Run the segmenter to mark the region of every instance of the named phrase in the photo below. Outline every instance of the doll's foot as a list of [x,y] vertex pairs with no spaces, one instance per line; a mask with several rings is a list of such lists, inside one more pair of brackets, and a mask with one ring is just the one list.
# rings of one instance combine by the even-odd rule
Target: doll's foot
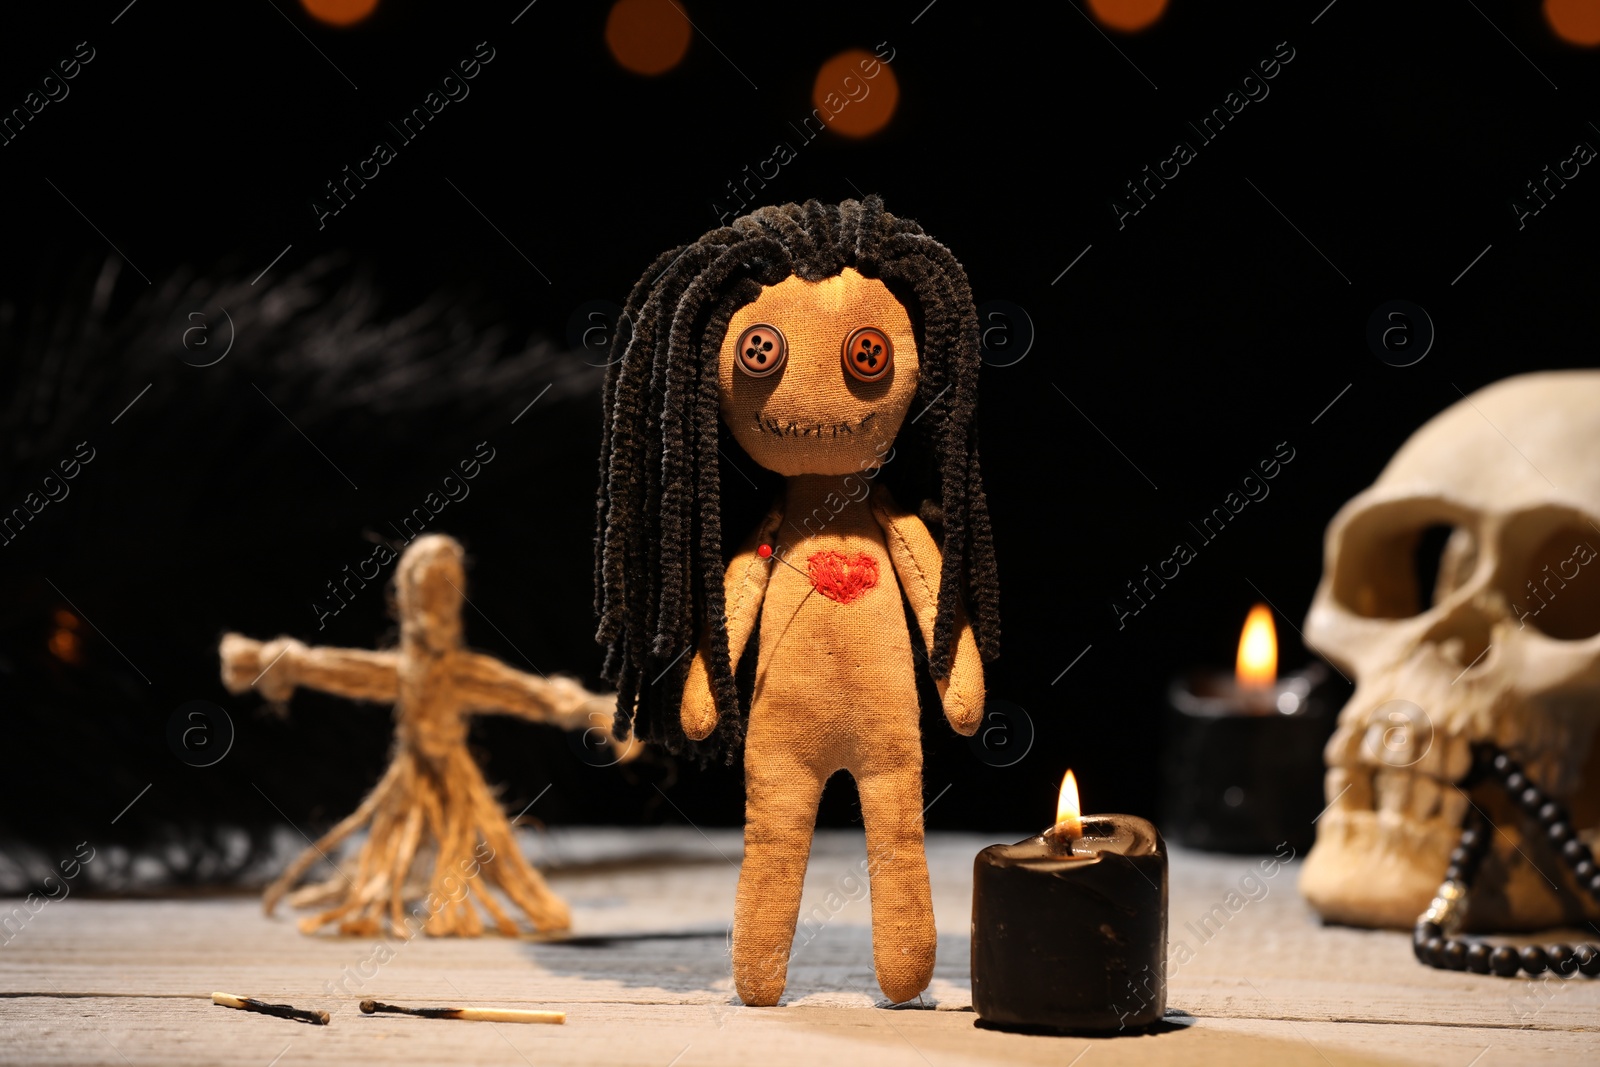
[[762,980],[745,978],[735,976],[735,984],[738,995],[744,1004],[751,1007],[768,1006],[775,1006],[780,1000],[785,988],[784,978]]
[[880,988],[889,1001],[895,1004],[900,1004],[916,999],[928,986],[931,980],[931,966],[925,974],[921,973],[910,976],[891,976],[880,973],[878,977]]
[[936,935],[930,929],[925,936],[917,937],[906,933],[898,944],[878,948],[874,954],[875,973],[881,990],[890,1001],[897,1004],[916,999],[930,984],[935,964],[936,948]]
[[748,1006],[773,1006],[779,1002],[786,986],[788,955],[787,951],[779,949],[747,954],[736,938],[733,955],[733,973],[735,988],[742,1002]]

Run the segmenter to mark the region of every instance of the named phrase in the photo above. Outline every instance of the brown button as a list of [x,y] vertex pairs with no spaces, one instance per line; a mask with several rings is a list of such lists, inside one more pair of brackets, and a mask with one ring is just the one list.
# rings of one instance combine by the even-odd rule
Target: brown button
[[843,345],[842,356],[845,367],[852,376],[863,382],[873,382],[881,380],[887,376],[892,366],[893,358],[892,344],[884,331],[868,326],[855,329],[846,338]]
[[779,371],[785,363],[787,352],[787,343],[781,331],[768,324],[755,324],[746,328],[738,338],[737,361],[741,370],[753,377],[766,377]]

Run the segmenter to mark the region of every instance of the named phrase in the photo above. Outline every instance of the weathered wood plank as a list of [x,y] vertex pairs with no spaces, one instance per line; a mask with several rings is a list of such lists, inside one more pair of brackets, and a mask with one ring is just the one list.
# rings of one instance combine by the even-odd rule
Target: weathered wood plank
[[[981,845],[1025,836],[931,835],[929,851],[940,940],[938,967],[924,1009],[882,1010],[873,979],[860,833],[819,834],[808,876],[787,1004],[777,1009],[744,1009],[731,992],[727,939],[740,850],[737,832],[669,828],[646,831],[564,831],[543,837],[535,854],[575,910],[577,933],[569,941],[429,940],[403,942],[301,936],[287,915],[264,918],[254,897],[143,901],[66,900],[46,906],[0,950],[0,1062],[264,1064],[393,1062],[705,1064],[860,1062],[879,1064],[1068,1063],[1093,1041],[994,1034],[974,1027],[968,984],[971,861]],[[1258,859],[1179,853],[1173,856],[1172,939],[1191,951],[1174,959],[1169,1005],[1191,1016],[1166,1034],[1115,1040],[1105,1052],[1134,1063],[1425,1063],[1462,1067],[1471,1062],[1592,1062],[1600,1048],[1600,982],[1486,979],[1416,966],[1404,934],[1320,927],[1295,892],[1293,864],[1266,876]],[[366,996],[407,1004],[465,1003],[550,1008],[569,1012],[566,1026],[522,1026],[360,1016],[355,1003]],[[217,989],[333,1012],[334,1024],[324,1029],[215,1007],[207,999]]]

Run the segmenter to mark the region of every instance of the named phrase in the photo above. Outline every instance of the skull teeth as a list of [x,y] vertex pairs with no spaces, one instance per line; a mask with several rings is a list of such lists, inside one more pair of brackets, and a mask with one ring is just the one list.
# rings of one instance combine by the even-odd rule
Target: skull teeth
[[1372,806],[1372,774],[1365,769],[1336,766],[1327,769],[1325,783],[1325,795],[1334,798],[1329,806],[1330,810],[1350,811],[1355,810],[1370,810]]
[[1386,768],[1374,771],[1372,789],[1374,796],[1374,808],[1380,812],[1400,815],[1409,814],[1413,783],[1417,776],[1405,771],[1398,771]]
[[1472,757],[1470,741],[1466,737],[1427,730],[1406,731],[1380,723],[1347,722],[1340,725],[1328,742],[1326,754],[1329,767],[1361,767],[1373,770],[1403,770],[1430,777],[1441,783],[1452,783],[1462,780],[1470,769]]
[[[1396,819],[1421,823],[1443,822],[1452,827],[1459,826],[1468,802],[1466,795],[1455,783],[1466,773],[1432,774],[1420,762],[1412,766],[1398,767],[1360,762],[1331,766],[1326,775],[1326,795],[1336,798],[1329,806],[1330,813],[1379,812]],[[1442,768],[1458,762],[1453,756],[1442,761]],[[1470,761],[1470,749],[1463,743],[1460,747]]]

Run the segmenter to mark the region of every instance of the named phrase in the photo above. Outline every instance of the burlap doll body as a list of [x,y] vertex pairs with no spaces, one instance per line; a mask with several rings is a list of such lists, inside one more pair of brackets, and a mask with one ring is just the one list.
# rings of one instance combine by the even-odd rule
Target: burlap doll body
[[[984,701],[981,647],[992,656],[997,635],[988,519],[978,478],[971,403],[976,376],[976,325],[963,273],[948,251],[869,201],[763,209],[690,247],[630,298],[635,325],[607,387],[608,427],[600,521],[601,636],[613,646],[607,667],[619,679],[619,725],[635,702],[648,735],[682,747],[743,741],[748,808],[732,945],[735,987],[746,1004],[776,1004],[784,988],[818,802],[826,779],[843,769],[856,778],[867,836],[876,975],[890,1000],[907,1001],[926,987],[933,971],[936,939],[923,846],[921,751],[915,654],[901,596],[913,611],[949,723],[963,735],[977,729]],[[703,506],[718,483],[719,422],[749,458],[786,479],[775,508],[724,566],[718,508]],[[943,551],[920,518],[897,505],[879,477],[897,462],[928,468],[945,518]],[[747,722],[742,718],[731,672],[760,622]],[[968,621],[959,592],[967,575],[978,575],[978,633]],[[656,537],[629,539],[621,527],[639,525],[653,506],[661,519]],[[904,453],[897,450],[907,422],[928,423]],[[661,283],[687,259],[681,290]],[[635,663],[628,651],[648,636],[649,651]],[[643,618],[621,608],[644,597]]]

